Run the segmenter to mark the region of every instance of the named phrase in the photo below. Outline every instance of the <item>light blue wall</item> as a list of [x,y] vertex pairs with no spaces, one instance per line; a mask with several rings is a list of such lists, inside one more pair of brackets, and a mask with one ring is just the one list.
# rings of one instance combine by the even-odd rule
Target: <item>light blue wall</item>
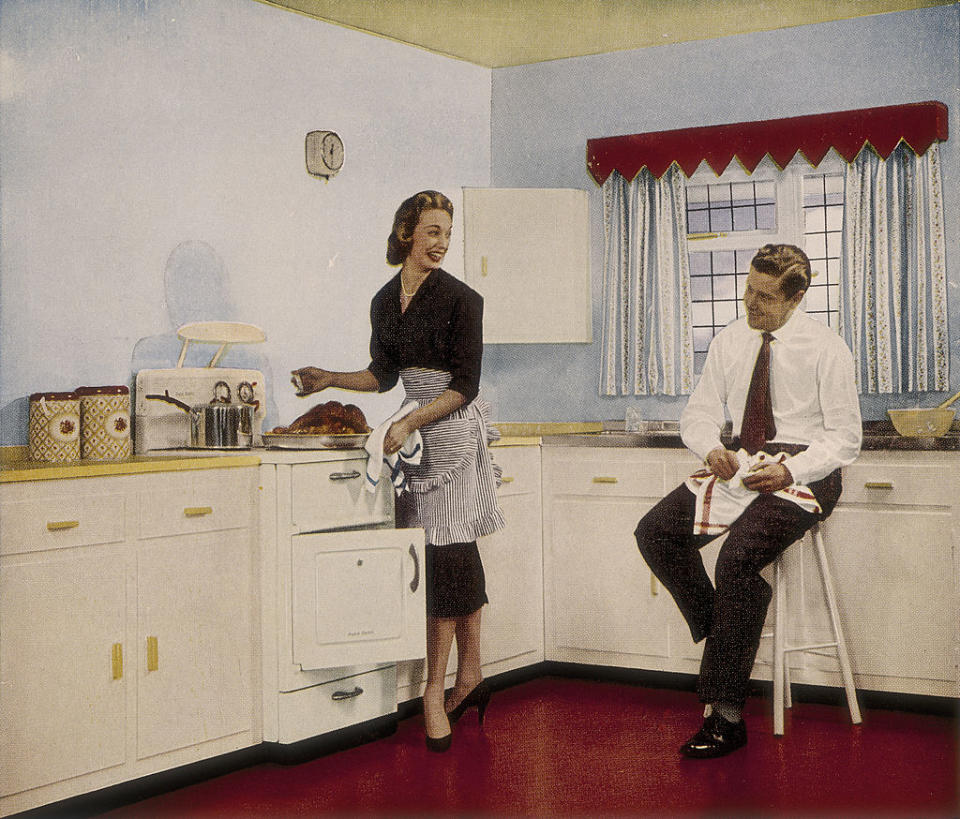
[[[504,187],[578,187],[591,191],[594,343],[587,345],[487,345],[483,378],[497,398],[499,420],[572,420],[623,419],[627,404],[640,404],[648,418],[677,418],[685,398],[601,398],[598,394],[602,233],[600,193],[585,167],[585,145],[588,138],[940,99],[949,107],[950,139],[941,146],[948,241],[949,312],[953,392],[960,388],[960,164],[960,6],[955,5],[713,40],[599,55],[494,71],[492,119],[493,185]],[[865,418],[885,418],[888,398],[863,398]],[[907,396],[901,403],[935,405],[942,396]]]
[[[460,187],[489,185],[490,70],[243,0],[0,0],[0,444],[26,444],[27,397],[31,392],[68,390],[84,384],[129,383],[134,368],[173,365],[179,347],[172,332],[183,320],[234,319],[262,325],[269,340],[248,355],[232,352],[223,364],[258,365],[273,375],[270,425],[290,420],[306,408],[288,387],[288,369],[310,363],[349,369],[365,367],[370,296],[396,269],[386,267],[383,255],[394,211],[404,197],[426,187],[444,189],[458,206]],[[330,183],[310,177],[304,168],[304,136],[314,129],[336,129],[346,141],[346,166]],[[371,418],[385,417],[399,399],[392,395],[364,399]],[[462,274],[462,246],[453,245],[447,269]]]

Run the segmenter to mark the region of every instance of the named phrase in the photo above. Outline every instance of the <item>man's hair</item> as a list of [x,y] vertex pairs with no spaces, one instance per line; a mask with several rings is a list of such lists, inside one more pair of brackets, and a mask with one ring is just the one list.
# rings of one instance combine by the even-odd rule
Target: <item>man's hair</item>
[[432,190],[426,190],[413,195],[403,202],[396,212],[392,231],[389,237],[386,256],[389,265],[398,265],[404,262],[411,249],[414,231],[424,210],[437,209],[447,212],[452,219],[454,210],[452,202],[443,194]]
[[751,266],[759,272],[776,277],[780,280],[781,291],[784,297],[789,299],[799,292],[808,290],[811,279],[811,268],[809,260],[803,250],[796,246],[788,244],[767,244],[760,248],[751,262]]

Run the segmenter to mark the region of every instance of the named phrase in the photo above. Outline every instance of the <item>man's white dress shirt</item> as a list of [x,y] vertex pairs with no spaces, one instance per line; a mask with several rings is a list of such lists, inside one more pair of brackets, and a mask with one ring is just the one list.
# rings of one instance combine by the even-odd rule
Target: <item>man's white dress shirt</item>
[[[770,372],[771,397],[776,428],[775,442],[808,445],[806,450],[784,460],[796,484],[807,484],[825,477],[837,468],[853,462],[859,454],[862,438],[862,425],[852,355],[841,337],[827,325],[808,316],[798,307],[783,326],[772,333]],[[703,460],[712,449],[722,446],[720,434],[728,413],[735,434],[739,434],[751,377],[761,343],[761,331],[750,328],[744,316],[733,322],[718,333],[711,343],[701,377],[681,416],[680,433],[685,446]]]

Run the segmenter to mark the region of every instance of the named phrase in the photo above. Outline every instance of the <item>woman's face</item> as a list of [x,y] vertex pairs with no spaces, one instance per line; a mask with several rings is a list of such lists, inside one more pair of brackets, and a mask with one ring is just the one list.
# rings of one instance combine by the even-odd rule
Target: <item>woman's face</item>
[[452,219],[446,211],[439,209],[431,209],[422,211],[417,225],[413,233],[411,246],[405,264],[425,270],[439,268],[448,249],[452,228]]

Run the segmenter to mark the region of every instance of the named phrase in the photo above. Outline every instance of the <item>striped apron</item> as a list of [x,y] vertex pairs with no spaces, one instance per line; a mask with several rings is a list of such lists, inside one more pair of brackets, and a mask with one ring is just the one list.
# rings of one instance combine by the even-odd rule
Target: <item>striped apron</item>
[[[419,465],[402,462],[409,493],[409,519],[402,522],[406,526],[422,526],[425,530],[426,541],[436,546],[474,541],[503,527],[505,520],[497,502],[496,490],[500,482],[501,469],[493,461],[488,444],[500,436],[489,424],[490,407],[480,396],[446,416],[420,428],[423,441],[423,456]],[[452,377],[449,372],[423,368],[404,368],[400,373],[407,401],[414,400],[421,406],[427,405],[446,390]]]

